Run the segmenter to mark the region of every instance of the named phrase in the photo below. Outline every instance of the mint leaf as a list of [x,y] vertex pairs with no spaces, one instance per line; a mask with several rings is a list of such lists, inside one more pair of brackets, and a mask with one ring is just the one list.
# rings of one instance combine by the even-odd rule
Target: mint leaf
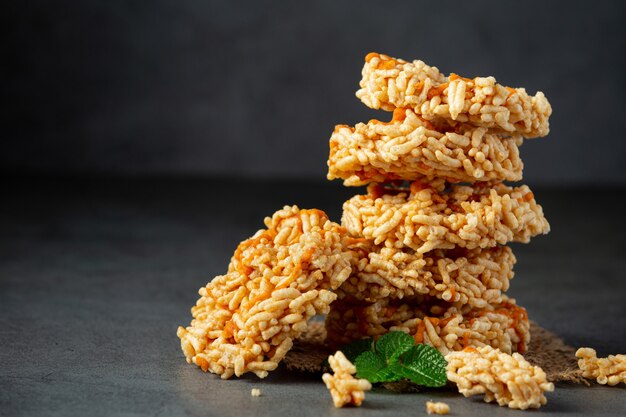
[[423,344],[415,345],[400,358],[400,374],[404,377],[419,385],[430,387],[439,387],[445,385],[447,380],[446,373],[446,368],[447,362],[441,353],[433,347]]
[[384,335],[377,340],[375,346],[376,351],[382,355],[389,364],[397,362],[398,358],[414,346],[415,342],[411,336],[401,331],[393,331]]
[[364,352],[373,350],[373,346],[374,340],[371,338],[354,341],[340,349],[341,351],[346,357],[350,362],[354,363],[358,356]]
[[381,354],[370,351],[366,351],[359,355],[355,361],[355,365],[357,369],[356,377],[360,378],[364,378],[368,380],[372,383],[381,382],[387,382],[396,381],[403,377],[399,372],[398,362],[392,365],[394,366],[388,366],[387,362]]
[[357,370],[356,377],[364,378],[373,383],[382,382],[393,382],[405,379],[422,386],[433,387],[444,386],[447,380],[446,373],[447,362],[441,353],[433,347],[424,344],[414,345],[414,339],[409,335],[403,332],[393,331],[382,336],[376,341],[370,338],[356,341],[344,346],[341,350],[351,362],[355,364]]

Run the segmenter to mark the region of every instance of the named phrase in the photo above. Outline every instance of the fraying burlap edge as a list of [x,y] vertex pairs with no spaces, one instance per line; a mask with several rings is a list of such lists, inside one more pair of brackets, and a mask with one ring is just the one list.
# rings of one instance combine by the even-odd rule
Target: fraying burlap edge
[[[530,325],[531,341],[528,351],[523,355],[531,364],[541,367],[547,375],[547,379],[552,382],[567,382],[590,385],[588,381],[582,377],[582,373],[578,367],[574,348],[568,345],[556,335],[531,321]],[[283,360],[287,369],[313,373],[325,371],[324,366],[329,355],[335,353],[325,345],[326,332],[322,321],[312,321],[299,339],[295,341],[293,347]],[[417,387],[412,384],[385,384],[385,387],[393,391],[400,391],[405,392],[416,391]]]
[[580,384],[590,385],[587,379],[582,376],[582,371],[578,368],[575,348],[566,344],[563,340],[553,333],[540,326],[536,323],[531,321],[530,324],[531,341],[528,351],[523,356],[532,364],[541,367],[546,373],[548,380],[552,382],[570,382]]

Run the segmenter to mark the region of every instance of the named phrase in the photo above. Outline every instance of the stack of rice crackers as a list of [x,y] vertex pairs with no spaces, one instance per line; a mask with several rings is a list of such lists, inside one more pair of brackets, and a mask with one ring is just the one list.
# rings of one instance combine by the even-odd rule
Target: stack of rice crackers
[[328,179],[342,179],[347,186],[367,185],[367,194],[354,196],[344,204],[342,223],[351,237],[361,240],[351,276],[337,290],[338,300],[331,305],[326,324],[329,343],[337,346],[365,336],[377,337],[391,330],[400,330],[413,335],[416,341],[431,344],[443,353],[488,345],[507,353],[524,352],[529,344],[529,324],[526,310],[506,295],[516,259],[507,243],[528,242],[531,237],[549,232],[549,226],[531,190],[526,185],[511,187],[502,182],[521,180],[523,165],[518,152],[523,140],[548,135],[551,107],[542,92],[530,97],[522,87],[514,89],[497,84],[493,77],[464,78],[455,74],[445,75],[421,61],[410,62],[375,53],[367,55],[357,96],[368,107],[393,112],[389,122],[374,120],[354,126],[338,125],[331,136]]
[[[341,225],[330,220],[322,210],[286,206],[264,220],[266,227],[238,245],[225,274],[216,277],[199,290],[200,297],[191,311],[193,318],[189,327],[179,327],[177,333],[187,361],[225,378],[251,372],[262,378],[278,367],[297,340],[310,331],[309,320],[316,315],[326,315],[325,345],[334,349],[356,339],[380,336],[395,329],[410,334],[416,342],[429,344],[451,359],[448,375],[464,393],[477,393],[476,382],[462,375],[481,375],[490,369],[475,371],[473,353],[492,358],[491,364],[512,360],[526,383],[535,377],[532,399],[518,403],[501,389],[489,397],[520,408],[539,406],[546,402],[541,393],[550,388],[542,372],[537,373],[520,357],[497,356],[526,351],[531,337],[527,311],[506,295],[516,259],[507,243],[528,242],[531,237],[549,232],[549,225],[528,186],[511,187],[502,182],[521,180],[523,165],[518,153],[524,139],[546,136],[551,107],[542,92],[530,97],[523,88],[502,87],[492,77],[468,79],[454,74],[446,75],[420,61],[409,62],[374,53],[367,55],[358,96],[368,107],[392,112],[391,120],[337,126],[331,136],[328,179],[342,179],[347,186],[367,186],[366,194],[354,196],[344,204]],[[367,381],[352,381],[353,366],[340,355],[333,358],[344,373],[326,378],[335,389],[336,405],[349,401],[360,404]],[[337,387],[360,386],[345,394]],[[497,347],[497,353],[477,351]]]
[[[508,244],[514,242],[527,243],[531,237],[549,232],[549,225],[528,186],[508,186],[504,181],[521,181],[523,165],[518,152],[524,140],[548,135],[551,106],[541,91],[530,97],[524,89],[500,86],[493,77],[464,78],[453,73],[447,76],[419,60],[410,62],[375,53],[367,54],[357,95],[366,106],[391,112],[391,120],[336,126],[330,140],[328,179],[343,179],[345,186],[367,186],[367,193],[354,196],[344,203],[341,224],[331,221],[322,210],[286,206],[264,219],[265,227],[237,246],[225,274],[216,277],[199,290],[200,297],[191,311],[193,318],[190,325],[176,330],[186,360],[225,379],[251,372],[264,379],[286,357],[290,367],[317,371],[326,357],[334,373],[322,375],[336,406],[360,405],[371,384],[366,380],[353,378],[357,368],[339,351],[329,358],[327,354],[352,341],[400,330],[412,336],[416,342],[431,345],[445,355],[447,378],[466,396],[484,393],[486,400],[513,408],[536,408],[546,403],[545,393],[555,389],[548,379],[580,382],[581,377],[594,378],[601,384],[618,385],[626,376],[626,354],[597,358],[594,349],[582,348],[576,352],[581,370],[575,370],[574,350],[550,333],[534,325],[534,343],[526,358],[548,368],[548,374],[519,355],[529,349],[531,325],[525,309],[506,295],[516,260]],[[447,412],[446,404],[429,404],[428,411]],[[325,314],[325,328],[310,318]]]

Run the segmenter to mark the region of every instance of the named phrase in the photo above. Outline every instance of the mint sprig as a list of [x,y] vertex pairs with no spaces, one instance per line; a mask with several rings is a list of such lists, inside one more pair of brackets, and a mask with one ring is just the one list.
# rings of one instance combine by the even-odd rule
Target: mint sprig
[[371,339],[360,340],[344,346],[341,350],[351,362],[355,364],[357,371],[357,377],[366,379],[373,383],[380,382],[393,382],[403,379],[407,379],[419,385],[429,387],[439,387],[446,384],[446,360],[440,352],[431,346],[423,344],[415,345],[412,337],[404,332],[394,331],[384,335],[375,342]]

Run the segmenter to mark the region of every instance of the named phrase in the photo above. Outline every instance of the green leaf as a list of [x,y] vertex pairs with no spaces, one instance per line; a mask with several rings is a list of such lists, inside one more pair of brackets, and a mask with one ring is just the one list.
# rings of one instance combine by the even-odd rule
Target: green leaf
[[402,376],[407,378],[416,384],[429,387],[439,387],[445,385],[447,380],[446,373],[446,368],[447,362],[441,353],[433,347],[423,344],[414,346],[400,357],[400,372]]
[[414,339],[404,332],[394,331],[384,335],[375,342],[371,338],[356,341],[344,346],[341,350],[351,362],[355,364],[357,370],[356,377],[364,378],[373,383],[382,382],[394,382],[405,378],[421,386],[434,387],[444,386],[447,380],[446,373],[446,361],[442,354],[434,348],[424,344],[414,345]]
[[356,358],[355,363],[357,371],[356,376],[359,378],[364,378],[368,380],[372,383],[396,381],[403,377],[400,373],[399,364],[397,363],[389,367],[383,356],[378,353],[370,351],[365,351]]
[[384,335],[378,339],[375,345],[375,350],[384,357],[388,364],[396,363],[400,356],[412,348],[415,344],[414,339],[409,335],[400,331],[393,331]]
[[340,349],[342,352],[350,362],[354,363],[358,356],[364,352],[373,350],[373,344],[374,340],[371,338],[353,341],[349,344],[344,346]]

